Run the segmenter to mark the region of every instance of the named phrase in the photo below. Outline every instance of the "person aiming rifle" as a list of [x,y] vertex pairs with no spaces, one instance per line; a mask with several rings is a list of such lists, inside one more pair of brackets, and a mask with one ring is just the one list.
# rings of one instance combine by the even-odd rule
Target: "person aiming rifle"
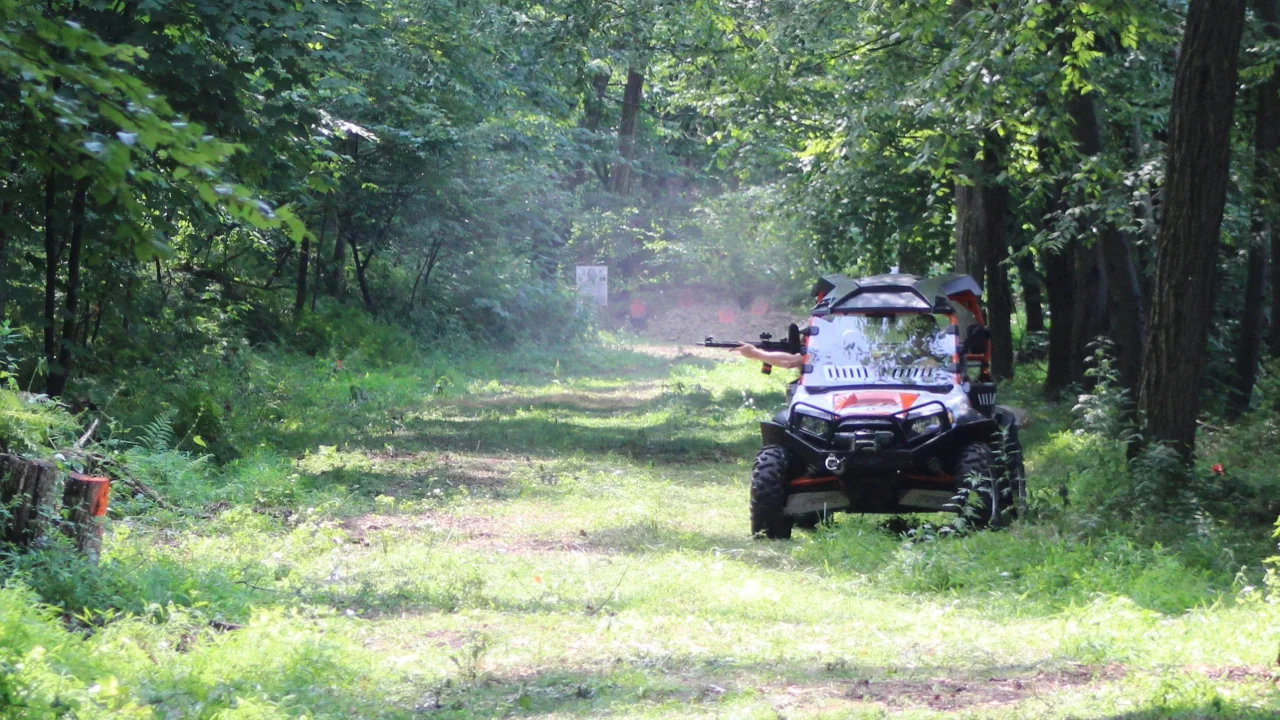
[[763,362],[762,372],[768,374],[774,366],[792,369],[799,369],[804,365],[803,345],[801,339],[801,332],[796,325],[791,325],[788,331],[787,341],[774,341],[769,333],[761,333],[759,342],[746,342],[736,341],[730,342],[716,341],[711,336],[698,345],[711,348],[725,348],[746,358]]

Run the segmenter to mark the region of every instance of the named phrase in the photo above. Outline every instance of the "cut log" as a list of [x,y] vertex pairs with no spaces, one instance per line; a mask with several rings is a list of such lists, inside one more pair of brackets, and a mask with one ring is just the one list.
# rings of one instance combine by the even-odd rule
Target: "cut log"
[[53,517],[58,472],[55,466],[47,462],[22,458],[14,455],[0,454],[0,533],[5,541],[23,547],[28,547],[42,538]]
[[63,497],[63,532],[73,540],[77,549],[93,563],[97,563],[100,555],[103,535],[102,519],[107,511],[111,481],[109,477],[90,476],[79,473],[71,473],[66,480]]

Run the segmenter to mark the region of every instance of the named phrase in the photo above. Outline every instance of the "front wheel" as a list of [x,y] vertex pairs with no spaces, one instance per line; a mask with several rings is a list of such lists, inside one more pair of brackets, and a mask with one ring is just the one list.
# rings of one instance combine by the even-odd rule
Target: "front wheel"
[[785,447],[773,445],[764,447],[757,456],[753,470],[750,492],[750,515],[752,536],[770,539],[790,539],[794,522],[784,514],[789,483],[796,475],[797,460]]

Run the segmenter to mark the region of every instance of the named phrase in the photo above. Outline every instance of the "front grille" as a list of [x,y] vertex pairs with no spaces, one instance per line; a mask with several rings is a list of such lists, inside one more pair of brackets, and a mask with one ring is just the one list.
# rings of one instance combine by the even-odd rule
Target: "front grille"
[[861,419],[843,422],[838,426],[835,436],[835,442],[838,446],[857,451],[870,451],[891,449],[901,444],[901,436],[895,422],[888,420]]
[[848,420],[840,423],[837,430],[839,432],[855,432],[861,430],[887,430],[891,431],[895,430],[897,424],[891,420],[883,419],[857,419],[855,420]]

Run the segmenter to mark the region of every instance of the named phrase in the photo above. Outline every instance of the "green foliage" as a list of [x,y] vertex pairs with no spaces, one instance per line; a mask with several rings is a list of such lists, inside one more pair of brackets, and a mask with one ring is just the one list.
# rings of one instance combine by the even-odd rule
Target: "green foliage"
[[42,456],[50,455],[58,441],[64,441],[77,427],[75,421],[53,401],[43,396],[36,396],[7,389],[0,389],[0,443],[9,451]]
[[122,692],[109,664],[90,651],[85,640],[60,628],[53,611],[39,604],[31,592],[18,584],[0,588],[0,632],[5,640],[0,646],[0,661],[6,669],[0,680],[0,701],[17,717],[46,717],[70,713],[82,718],[150,718],[152,713],[127,692]]

